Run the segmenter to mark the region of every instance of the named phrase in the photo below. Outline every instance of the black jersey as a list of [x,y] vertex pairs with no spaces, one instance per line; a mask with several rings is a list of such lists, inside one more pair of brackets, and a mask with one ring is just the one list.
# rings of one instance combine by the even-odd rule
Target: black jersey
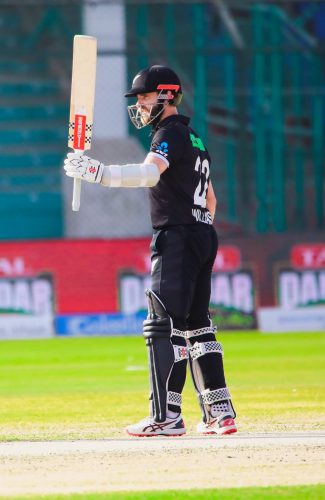
[[212,224],[211,216],[206,207],[206,198],[210,174],[210,158],[205,146],[197,135],[189,126],[190,119],[181,115],[172,115],[162,120],[156,129],[151,145],[150,152],[164,161],[168,167],[161,176],[157,185],[149,189],[152,225],[155,229],[173,225],[205,223]]

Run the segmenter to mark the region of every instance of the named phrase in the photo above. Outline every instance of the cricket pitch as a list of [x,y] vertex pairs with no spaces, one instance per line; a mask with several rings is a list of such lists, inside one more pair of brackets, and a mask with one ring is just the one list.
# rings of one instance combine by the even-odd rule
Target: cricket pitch
[[101,492],[122,491],[209,488],[286,485],[303,485],[323,483],[325,475],[325,432],[316,432],[306,433],[273,433],[265,434],[241,433],[226,437],[216,437],[140,438],[96,440],[29,442],[12,442],[0,443],[0,495],[6,495]]

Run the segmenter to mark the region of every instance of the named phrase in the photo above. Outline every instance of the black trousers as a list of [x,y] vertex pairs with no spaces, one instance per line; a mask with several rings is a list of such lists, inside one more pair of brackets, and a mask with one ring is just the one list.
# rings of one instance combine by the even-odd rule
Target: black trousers
[[192,330],[210,325],[209,314],[209,306],[211,290],[211,274],[218,247],[218,236],[212,225],[201,224],[173,226],[155,231],[153,235],[150,248],[152,265],[152,290],[160,297],[173,321],[173,327],[182,330]]
[[[152,289],[160,298],[173,322],[173,327],[180,330],[194,330],[210,326],[209,306],[211,291],[211,277],[212,269],[218,248],[218,239],[216,231],[212,226],[204,224],[174,226],[155,231],[151,241],[152,283]],[[225,381],[222,354],[214,353],[200,358],[199,362],[203,375],[205,388],[214,389],[225,387]],[[186,377],[186,361],[175,363],[169,379],[168,390],[182,393]],[[211,333],[190,339],[190,344],[215,340],[215,335]],[[172,343],[186,347],[186,339],[175,335],[172,339]],[[170,410],[177,411],[178,408],[168,404]]]

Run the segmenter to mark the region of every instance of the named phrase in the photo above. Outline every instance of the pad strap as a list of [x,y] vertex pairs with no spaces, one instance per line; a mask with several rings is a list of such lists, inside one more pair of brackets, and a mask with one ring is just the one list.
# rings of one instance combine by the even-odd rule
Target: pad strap
[[210,327],[206,327],[198,329],[192,330],[188,330],[186,333],[186,338],[190,338],[202,335],[211,334],[216,334],[217,332],[217,327],[215,326],[208,326]]
[[172,330],[172,334],[170,335],[175,336],[177,336],[185,338],[187,338],[187,331],[180,330],[173,328]]
[[206,327],[194,330],[188,330],[186,331],[180,330],[173,328],[172,331],[172,336],[179,336],[184,338],[187,339],[198,336],[203,335],[211,334],[216,334],[217,332],[217,327],[215,326],[208,326],[210,327]]
[[181,408],[182,400],[182,395],[179,393],[168,391],[167,396],[167,404],[171,404],[176,406],[180,406]]
[[215,341],[211,341],[207,342],[196,342],[193,346],[189,348],[191,358],[194,360],[206,354],[211,353],[219,353],[223,356],[223,351],[222,346],[221,344]]
[[227,387],[223,388],[222,388],[210,391],[210,389],[203,390],[200,394],[200,398],[202,402],[202,404],[206,405],[210,405],[219,401],[227,400],[231,399],[229,391]]

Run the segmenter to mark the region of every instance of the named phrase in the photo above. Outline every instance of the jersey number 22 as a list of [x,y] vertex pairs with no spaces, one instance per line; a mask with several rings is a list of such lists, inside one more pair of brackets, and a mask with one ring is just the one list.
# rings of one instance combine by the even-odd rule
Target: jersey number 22
[[199,207],[206,208],[206,198],[208,186],[208,182],[210,171],[209,165],[209,161],[205,158],[201,163],[201,159],[199,156],[196,161],[195,167],[195,171],[198,171],[200,174],[200,179],[198,184],[195,190],[194,197],[194,205],[201,206]]

